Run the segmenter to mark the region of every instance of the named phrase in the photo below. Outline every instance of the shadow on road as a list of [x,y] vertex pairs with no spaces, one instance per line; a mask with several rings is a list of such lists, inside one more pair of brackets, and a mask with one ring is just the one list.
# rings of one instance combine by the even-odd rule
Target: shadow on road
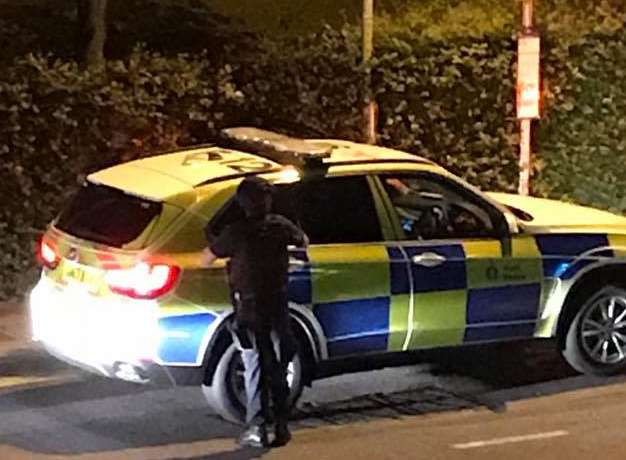
[[[505,412],[507,402],[528,398],[550,395],[579,389],[625,382],[626,376],[618,376],[610,378],[579,375],[565,362],[558,350],[554,340],[532,340],[478,345],[461,348],[451,348],[407,353],[402,355],[365,358],[359,361],[340,361],[324,367],[320,373],[320,377],[329,377],[347,372],[358,372],[368,369],[381,369],[389,366],[426,365],[429,376],[442,378],[437,383],[419,386],[419,375],[414,384],[407,382],[407,390],[392,392],[382,391],[345,400],[328,402],[320,405],[305,404],[295,412],[294,417],[297,425],[312,426],[327,424],[344,424],[376,418],[391,418],[481,407],[497,412]],[[479,383],[470,385],[466,382]]]
[[70,367],[62,362],[57,360],[50,359],[50,357],[38,349],[28,348],[14,350],[4,355],[0,356],[0,377],[42,377],[56,375],[60,372],[70,369]]
[[565,378],[577,375],[562,358],[553,340],[530,340],[528,341],[517,341],[428,350],[392,355],[365,357],[357,361],[353,360],[338,361],[325,366],[320,371],[317,377],[324,378],[348,372],[359,372],[368,369],[378,369],[391,366],[426,364],[430,367],[430,373],[438,375],[459,375],[476,379],[496,388],[505,388],[526,385],[545,381]]
[[[44,351],[38,348],[17,349],[0,357],[0,379],[7,378],[18,378],[16,385],[0,389],[0,411],[7,396],[13,403],[32,408],[41,408],[53,406],[65,403],[69,401],[75,402],[92,399],[119,396],[147,391],[149,387],[130,384],[122,381],[101,378],[71,366],[50,356]],[[88,387],[95,391],[87,392],[83,390]]]
[[267,449],[241,448],[241,449],[229,452],[221,452],[219,453],[196,457],[186,457],[167,459],[170,460],[240,460],[250,460],[260,458],[270,450]]

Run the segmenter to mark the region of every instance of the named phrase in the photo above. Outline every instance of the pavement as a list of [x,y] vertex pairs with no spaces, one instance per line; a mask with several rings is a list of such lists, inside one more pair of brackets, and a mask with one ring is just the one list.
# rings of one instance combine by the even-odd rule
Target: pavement
[[14,302],[8,303],[0,303],[0,351],[18,347],[28,340],[30,333],[29,319],[25,307],[20,303]]
[[294,439],[288,446],[277,449],[241,449],[233,442],[240,428],[218,419],[205,405],[199,387],[162,388],[143,386],[97,377],[57,361],[30,340],[28,313],[20,304],[4,304],[0,306],[0,460],[25,459],[234,459],[270,458],[281,459],[308,458],[325,459],[533,459],[623,459],[623,427],[626,421],[626,378],[621,376],[605,379],[577,375],[563,363],[550,341],[480,346],[464,350],[439,350],[396,359],[336,363],[325,371],[325,377],[306,390],[292,420]]

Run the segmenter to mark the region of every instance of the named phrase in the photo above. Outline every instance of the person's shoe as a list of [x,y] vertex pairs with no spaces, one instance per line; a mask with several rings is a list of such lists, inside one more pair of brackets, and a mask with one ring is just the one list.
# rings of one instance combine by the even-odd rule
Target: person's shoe
[[249,427],[242,433],[238,439],[238,444],[244,447],[267,447],[269,444],[268,439],[267,432],[265,427],[261,425],[255,425]]
[[278,447],[285,446],[291,439],[291,434],[286,423],[277,423],[275,429],[275,435],[274,439],[272,443],[272,447]]

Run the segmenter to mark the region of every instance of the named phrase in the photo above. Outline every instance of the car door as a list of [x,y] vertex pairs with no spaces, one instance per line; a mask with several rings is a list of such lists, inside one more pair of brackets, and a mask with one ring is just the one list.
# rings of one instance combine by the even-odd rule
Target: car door
[[408,264],[404,254],[397,245],[386,243],[385,234],[389,229],[387,214],[378,196],[372,193],[371,179],[361,175],[354,176],[321,178],[307,181],[297,186],[297,220],[312,242],[307,251],[293,251],[289,293],[292,301],[311,306],[325,334],[330,357],[402,349],[406,339],[410,298],[409,286],[399,286],[391,282],[400,278],[396,273],[402,273],[408,283]]
[[534,239],[509,235],[505,219],[501,212],[478,195],[451,179],[434,173],[381,174],[378,178],[380,188],[384,190],[391,217],[404,240],[401,249],[409,260],[413,298],[411,305],[412,319],[409,325],[408,349],[533,336],[536,327],[541,295],[542,277],[541,260]]

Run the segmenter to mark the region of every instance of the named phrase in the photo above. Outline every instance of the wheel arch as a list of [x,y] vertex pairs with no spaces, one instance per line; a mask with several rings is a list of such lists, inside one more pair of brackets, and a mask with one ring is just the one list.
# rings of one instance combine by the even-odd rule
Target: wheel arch
[[[295,335],[306,345],[308,353],[313,365],[328,358],[326,340],[321,326],[310,309],[300,305],[289,303],[290,316]],[[203,359],[202,366],[204,370],[204,376],[203,385],[211,386],[213,379],[220,358],[233,341],[227,328],[228,320],[232,319],[234,312],[230,312],[220,318],[220,322],[215,329],[203,352]],[[307,378],[312,379],[314,375],[308,375]]]
[[626,288],[626,263],[621,262],[617,263],[612,263],[595,266],[580,274],[572,283],[565,296],[556,326],[556,336],[560,350],[565,347],[565,333],[570,323],[574,318],[585,299],[589,298],[592,293],[604,287],[613,286]]

